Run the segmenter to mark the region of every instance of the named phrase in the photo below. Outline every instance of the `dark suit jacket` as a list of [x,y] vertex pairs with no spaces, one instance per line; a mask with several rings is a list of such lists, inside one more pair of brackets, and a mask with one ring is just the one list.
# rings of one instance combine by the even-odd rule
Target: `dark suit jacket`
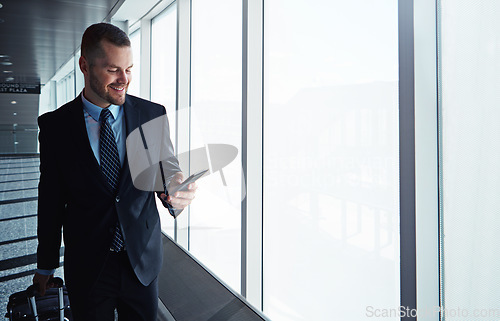
[[[37,253],[38,269],[54,269],[58,267],[61,241],[61,228],[63,229],[65,252],[65,276],[68,287],[87,289],[94,284],[108,256],[114,228],[118,218],[121,224],[128,256],[136,275],[142,284],[147,285],[158,276],[162,261],[161,227],[154,193],[136,189],[132,182],[127,157],[121,172],[119,186],[116,192],[112,192],[91,149],[86,129],[81,98],[79,95],[76,99],[53,111],[39,117],[40,167],[40,175],[38,206],[38,249]],[[127,135],[140,125],[165,114],[165,107],[127,94],[124,110]],[[166,169],[171,173],[180,171],[177,163],[169,162],[171,168]],[[173,154],[173,149],[169,137],[164,138],[168,140],[169,152]]]

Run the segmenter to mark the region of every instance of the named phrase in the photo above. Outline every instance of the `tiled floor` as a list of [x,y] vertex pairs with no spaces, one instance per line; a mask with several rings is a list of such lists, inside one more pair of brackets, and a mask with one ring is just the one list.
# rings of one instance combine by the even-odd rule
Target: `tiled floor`
[[[0,157],[0,319],[5,315],[9,295],[15,292],[23,290],[30,285],[36,265],[36,251],[37,243],[36,236],[37,190],[39,175],[39,157]],[[62,276],[62,268],[59,268],[55,275]]]

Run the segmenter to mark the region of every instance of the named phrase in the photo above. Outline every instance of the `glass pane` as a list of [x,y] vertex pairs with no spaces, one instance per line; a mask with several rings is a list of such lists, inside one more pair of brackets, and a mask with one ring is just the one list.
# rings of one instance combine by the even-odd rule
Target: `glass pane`
[[441,144],[442,162],[440,167],[442,180],[441,189],[442,213],[441,224],[442,238],[442,300],[446,320],[498,320],[500,316],[498,286],[500,282],[500,240],[498,236],[500,223],[500,151],[499,100],[500,74],[500,3],[496,0],[473,1],[459,0],[441,0],[441,47],[439,59],[441,66],[440,86],[441,90]]
[[56,93],[56,102],[57,106],[61,106],[68,101],[66,99],[66,93],[65,80],[64,78],[58,81],[57,80]]
[[[399,218],[398,77],[398,0],[356,0],[352,1],[326,0],[307,2],[280,0],[266,0],[264,4],[265,72],[264,93],[264,311],[273,321],[308,320],[323,321],[338,320],[372,320],[376,314],[375,309],[396,309],[400,304]],[[395,314],[383,320],[400,320]]]
[[[236,291],[240,291],[241,257],[241,183],[242,170],[240,157],[242,124],[241,114],[242,106],[241,100],[242,38],[242,1],[220,0],[215,3],[202,0],[192,0],[192,80],[191,143],[192,159],[209,155],[209,161],[199,165],[214,170],[220,170],[200,180],[196,199],[191,206],[190,227],[190,251],[210,269]],[[236,158],[230,156],[233,151],[237,152]]]
[[[175,144],[176,122],[176,84],[177,28],[177,6],[175,2],[152,20],[151,41],[151,100],[158,103],[162,104],[166,109],[170,127],[170,136],[173,144]],[[174,221],[167,211],[157,199],[158,208],[159,208],[163,231],[174,238]]]
[[129,37],[130,38],[133,55],[132,81],[131,81],[129,86],[128,93],[135,96],[140,96],[140,80],[141,82],[140,72],[141,46],[140,41],[141,43],[140,29],[135,30]]

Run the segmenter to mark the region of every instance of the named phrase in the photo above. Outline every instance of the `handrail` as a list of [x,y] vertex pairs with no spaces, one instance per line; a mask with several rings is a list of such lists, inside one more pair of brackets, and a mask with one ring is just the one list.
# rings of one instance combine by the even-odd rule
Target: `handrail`
[[271,321],[254,307],[243,297],[228,286],[200,262],[191,254],[176,243],[168,236],[163,233],[164,263],[159,278],[159,298],[170,314],[176,320],[187,321],[191,320],[196,321]]

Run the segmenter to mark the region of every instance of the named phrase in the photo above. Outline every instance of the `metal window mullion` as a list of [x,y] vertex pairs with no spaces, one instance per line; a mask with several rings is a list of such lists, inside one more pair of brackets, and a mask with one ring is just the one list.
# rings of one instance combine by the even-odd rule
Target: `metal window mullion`
[[[411,311],[416,310],[416,247],[415,198],[415,120],[414,113],[415,109],[414,82],[414,21],[413,0],[398,0],[399,73],[399,124],[400,184],[400,300],[401,306]],[[416,320],[415,316],[400,317],[404,320]]]
[[[441,39],[442,35],[441,20],[441,4],[442,0],[436,0],[436,33],[437,61],[437,80],[438,128],[438,186],[439,194],[438,192],[439,214],[439,232],[438,230],[439,238],[439,304],[441,308],[445,309],[445,296],[446,294],[444,286],[445,279],[444,250],[444,223],[443,194],[442,186],[443,188],[443,151],[441,147],[443,144],[443,135],[441,135],[443,129],[442,118],[442,85],[441,81],[442,77],[442,62],[441,58],[442,48]],[[440,320],[445,320],[445,316],[441,314],[440,316]]]
[[[191,103],[190,98],[191,90],[190,86],[191,80],[191,0],[177,0],[177,77],[176,100],[176,136],[175,143],[177,152],[190,150],[190,121]],[[186,249],[189,249],[189,224],[190,214],[189,208],[184,210],[184,214],[179,216],[175,221],[175,241],[181,245]],[[185,176],[189,175],[189,168],[183,168]]]
[[140,58],[140,90],[140,96],[145,99],[150,99],[151,97],[151,45],[151,19],[142,19],[140,29],[140,51],[141,49]]
[[242,223],[241,260],[241,294],[253,305],[262,311],[263,291],[263,209],[263,91],[263,1],[253,1],[243,0],[242,39],[242,165],[243,171],[242,192],[245,197],[242,201],[241,210]]
[[419,0],[414,3],[415,66],[414,70],[415,88],[415,186],[416,197],[415,201],[416,229],[416,295],[417,309],[420,313],[418,319],[420,321],[439,321],[439,315],[439,252],[439,188],[438,119],[437,46],[436,5],[436,0]]

